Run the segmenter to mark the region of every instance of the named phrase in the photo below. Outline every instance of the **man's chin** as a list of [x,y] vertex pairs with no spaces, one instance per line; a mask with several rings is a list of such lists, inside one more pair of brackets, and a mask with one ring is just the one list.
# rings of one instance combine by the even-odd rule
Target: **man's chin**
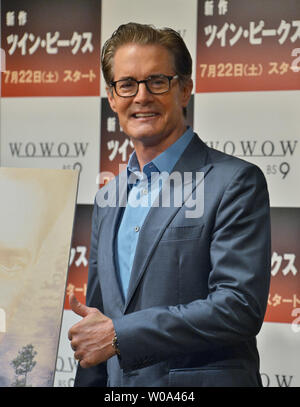
[[142,143],[145,146],[152,146],[157,144],[161,139],[161,135],[156,133],[157,132],[146,131],[142,131],[144,132],[136,132],[131,134],[130,138],[133,143],[134,144],[138,143]]

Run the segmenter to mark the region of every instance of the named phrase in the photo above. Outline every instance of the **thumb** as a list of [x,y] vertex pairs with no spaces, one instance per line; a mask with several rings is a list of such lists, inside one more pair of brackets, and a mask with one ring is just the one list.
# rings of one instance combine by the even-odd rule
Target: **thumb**
[[74,312],[78,315],[82,317],[83,317],[87,316],[90,312],[90,308],[87,306],[79,302],[76,297],[74,293],[71,293],[69,297],[69,303],[72,310]]

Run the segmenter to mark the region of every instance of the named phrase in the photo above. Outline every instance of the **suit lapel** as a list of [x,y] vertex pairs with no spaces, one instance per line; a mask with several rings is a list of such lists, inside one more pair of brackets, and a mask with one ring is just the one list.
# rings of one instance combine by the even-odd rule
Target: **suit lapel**
[[[131,274],[127,297],[124,310],[124,314],[128,307],[136,289],[147,267],[153,253],[163,233],[181,207],[159,207],[154,204],[151,208],[140,231],[139,237],[132,269]],[[196,172],[203,172],[204,176],[208,173],[212,166],[208,161],[207,152],[205,144],[199,138],[195,135],[180,159],[173,169],[173,173],[178,172],[183,176],[184,172],[190,172],[194,175],[192,180],[193,184],[192,188],[187,188],[191,192],[196,186],[197,180],[195,176]],[[175,185],[173,192],[175,196],[177,187],[181,190],[176,192],[181,192],[182,185]],[[158,198],[160,200],[164,189],[164,185],[162,189]],[[188,197],[183,195],[183,204]],[[199,178],[197,182],[202,182]],[[168,184],[166,180],[165,186]]]
[[123,170],[111,185],[109,192],[112,198],[111,207],[107,208],[104,216],[105,226],[105,235],[102,234],[101,241],[100,240],[101,248],[100,252],[101,254],[100,260],[101,268],[101,285],[104,289],[109,291],[111,296],[121,312],[124,306],[124,297],[120,286],[118,274],[115,263],[115,246],[114,248],[115,236],[123,209],[126,205],[127,197],[127,172]]

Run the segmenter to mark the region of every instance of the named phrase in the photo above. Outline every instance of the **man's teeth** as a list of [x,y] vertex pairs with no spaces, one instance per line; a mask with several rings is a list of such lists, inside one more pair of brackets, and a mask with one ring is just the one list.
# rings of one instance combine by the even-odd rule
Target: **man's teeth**
[[135,116],[137,118],[147,117],[151,117],[157,115],[154,113],[136,113]]

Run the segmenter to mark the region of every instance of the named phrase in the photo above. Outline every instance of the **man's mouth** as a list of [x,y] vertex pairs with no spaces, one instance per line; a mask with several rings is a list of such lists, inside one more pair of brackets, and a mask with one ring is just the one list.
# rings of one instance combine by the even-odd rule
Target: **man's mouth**
[[146,113],[142,113],[143,112],[139,113],[135,113],[132,115],[133,117],[138,119],[141,118],[148,118],[158,116],[158,113],[152,112]]

